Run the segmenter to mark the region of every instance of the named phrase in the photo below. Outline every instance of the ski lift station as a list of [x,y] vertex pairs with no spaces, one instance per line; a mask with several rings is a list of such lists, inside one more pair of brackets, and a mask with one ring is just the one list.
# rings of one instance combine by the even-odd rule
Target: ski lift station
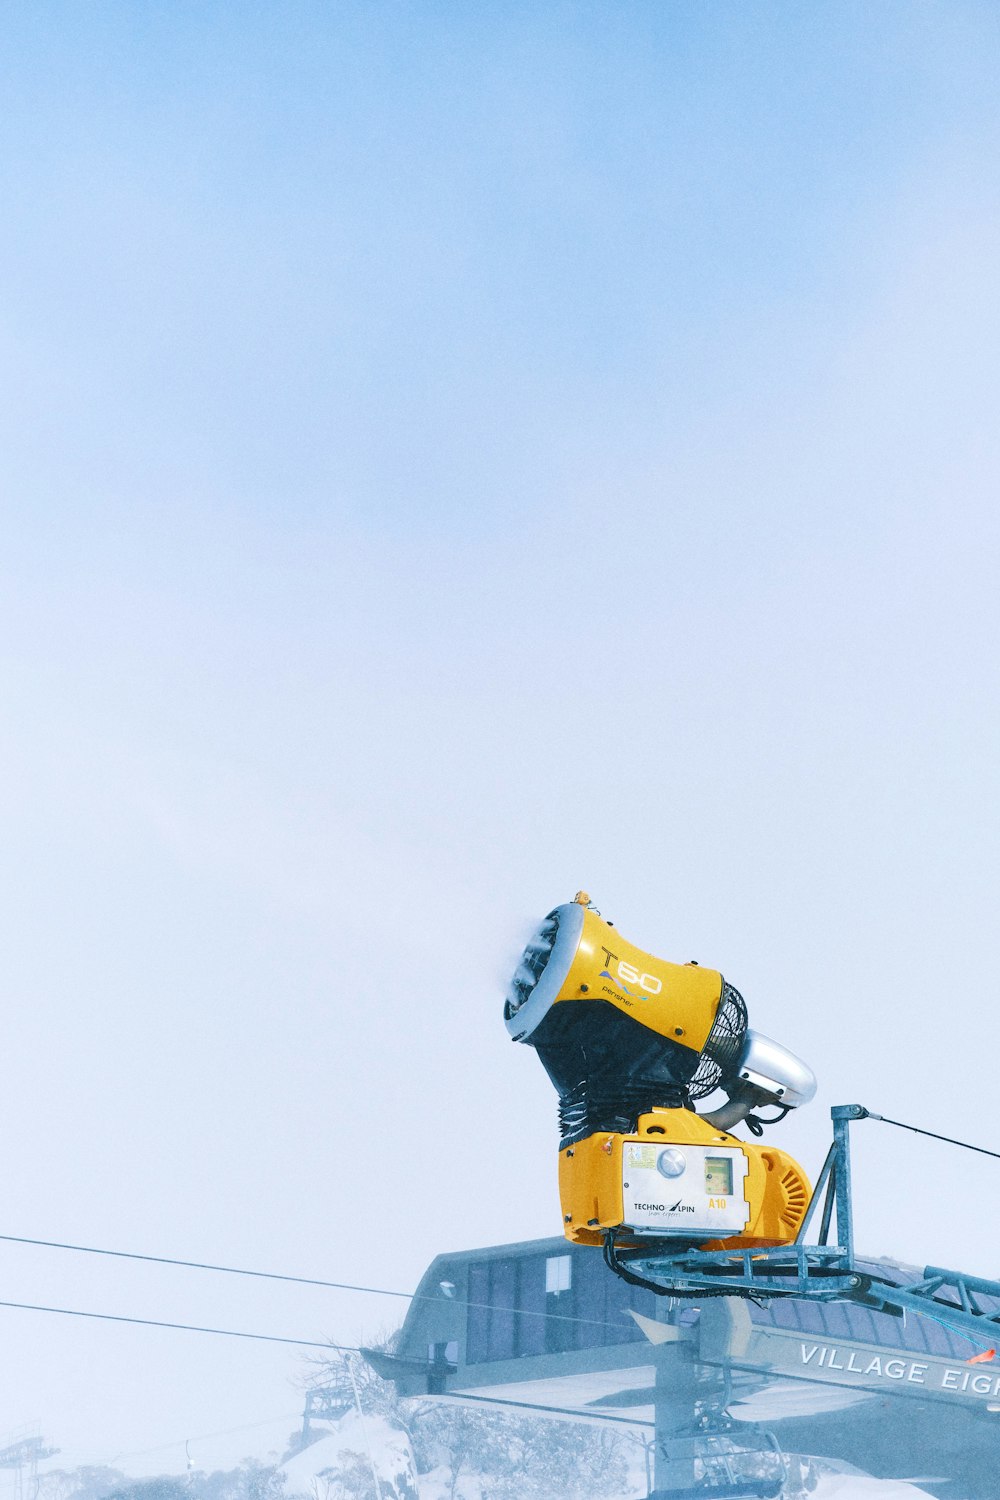
[[[978,1350],[965,1335],[921,1313],[880,1311],[854,1303],[792,1296],[757,1302],[742,1296],[676,1300],[630,1284],[609,1270],[599,1253],[554,1238],[441,1255],[421,1280],[394,1354],[370,1352],[368,1358],[404,1395],[522,1406],[538,1416],[639,1426],[658,1455],[656,1495],[777,1495],[789,1492],[766,1480],[704,1487],[714,1451],[811,1455],[845,1460],[877,1478],[914,1478],[927,1493],[995,1500],[1000,1439],[1000,1361],[969,1362]],[[884,1282],[912,1283],[914,1272],[890,1260],[856,1262]],[[984,1313],[1000,1310],[1000,1302],[981,1298]]]

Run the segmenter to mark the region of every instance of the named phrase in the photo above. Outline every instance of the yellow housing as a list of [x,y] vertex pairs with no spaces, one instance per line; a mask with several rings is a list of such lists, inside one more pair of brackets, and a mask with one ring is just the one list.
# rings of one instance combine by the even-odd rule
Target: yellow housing
[[688,1109],[653,1109],[639,1118],[636,1132],[628,1134],[598,1132],[563,1149],[559,1155],[559,1187],[566,1239],[576,1243],[600,1245],[608,1229],[622,1230],[621,1245],[641,1246],[645,1234],[630,1236],[625,1214],[623,1187],[625,1146],[642,1142],[656,1147],[685,1146],[736,1149],[746,1158],[746,1175],[741,1186],[733,1183],[744,1195],[750,1213],[744,1231],[715,1240],[699,1233],[692,1236],[703,1249],[784,1245],[794,1239],[809,1202],[810,1183],[793,1157],[775,1147],[752,1145],[718,1129]]
[[[744,1142],[727,1132],[763,1101],[789,1108],[811,1096],[809,1070],[768,1038],[748,1032],[745,1001],[719,971],[665,961],[627,941],[580,894],[549,912],[526,946],[508,989],[504,1021],[513,1040],[533,1046],[558,1092],[561,1141],[558,1170],[565,1235],[574,1243],[601,1244],[608,1231],[620,1232],[619,1244],[635,1248],[672,1241],[679,1246],[766,1247],[792,1242],[808,1207],[810,1185],[798,1164],[780,1149]],[[731,1101],[706,1119],[693,1112],[697,1103],[720,1088]]]
[[583,927],[576,954],[554,1003],[601,999],[638,1021],[647,1028],[700,1054],[710,1034],[722,992],[723,978],[719,971],[665,961],[623,939],[616,929],[594,910],[586,909],[583,916]]

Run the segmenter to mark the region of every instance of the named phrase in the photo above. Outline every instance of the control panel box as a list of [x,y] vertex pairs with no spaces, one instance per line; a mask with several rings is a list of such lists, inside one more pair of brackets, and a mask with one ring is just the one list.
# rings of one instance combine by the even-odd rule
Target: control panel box
[[685,1237],[709,1235],[721,1239],[744,1230],[751,1214],[744,1190],[748,1166],[744,1151],[733,1147],[627,1141],[622,1151],[622,1187],[623,1225],[638,1234]]

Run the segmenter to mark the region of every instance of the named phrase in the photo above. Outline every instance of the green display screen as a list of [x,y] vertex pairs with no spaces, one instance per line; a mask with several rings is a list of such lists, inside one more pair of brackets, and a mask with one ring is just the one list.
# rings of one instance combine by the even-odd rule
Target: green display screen
[[727,1196],[733,1194],[733,1166],[731,1157],[722,1157],[706,1156],[704,1161],[705,1179],[705,1192],[710,1196]]

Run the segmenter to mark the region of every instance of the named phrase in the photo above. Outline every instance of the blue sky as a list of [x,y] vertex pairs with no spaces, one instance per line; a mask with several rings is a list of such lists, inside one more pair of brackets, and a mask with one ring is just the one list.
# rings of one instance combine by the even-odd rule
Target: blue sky
[[[425,526],[465,529],[473,495],[478,526],[507,524],[593,453],[595,423],[630,449],[688,431],[693,410],[760,381],[813,377],[835,340],[893,274],[879,251],[896,199],[943,153],[995,129],[990,8],[920,6],[839,7],[834,18],[804,6],[176,7],[154,14],[126,6],[28,8],[15,15],[2,72],[7,123],[0,161],[9,208],[0,248],[31,394],[56,402],[87,486],[180,490],[251,511],[329,515],[336,500],[362,528],[411,522],[417,501]],[[522,473],[549,487],[524,496]],[[48,449],[49,429],[35,421],[35,442]],[[39,457],[26,433],[24,460]],[[390,412],[396,441],[383,443]]]
[[[753,1024],[806,1054],[821,1077],[820,1099],[780,1142],[816,1170],[832,1104],[848,1099],[989,1144],[994,1125],[987,1075],[997,878],[996,667],[998,297],[997,11],[983,4],[751,4],[13,6],[0,59],[2,635],[2,886],[11,1067],[1,1111],[8,1229],[408,1288],[438,1250],[551,1233],[556,1223],[554,1101],[533,1057],[508,1045],[498,1015],[506,967],[537,917],[584,885],[636,943],[719,966],[747,996]],[[12,1312],[0,1424],[40,1419],[53,1442],[90,1461],[295,1408],[294,1361],[149,1334],[39,1324]],[[385,1325],[394,1309],[73,1268],[5,1251],[10,1297],[352,1339]],[[884,1143],[858,1166],[864,1248],[997,1272],[965,1169],[905,1144],[893,1159],[906,1184],[886,1193]],[[927,1169],[950,1204],[931,1220],[918,1209]],[[397,1205],[388,1227],[372,1211],[384,1193]]]

